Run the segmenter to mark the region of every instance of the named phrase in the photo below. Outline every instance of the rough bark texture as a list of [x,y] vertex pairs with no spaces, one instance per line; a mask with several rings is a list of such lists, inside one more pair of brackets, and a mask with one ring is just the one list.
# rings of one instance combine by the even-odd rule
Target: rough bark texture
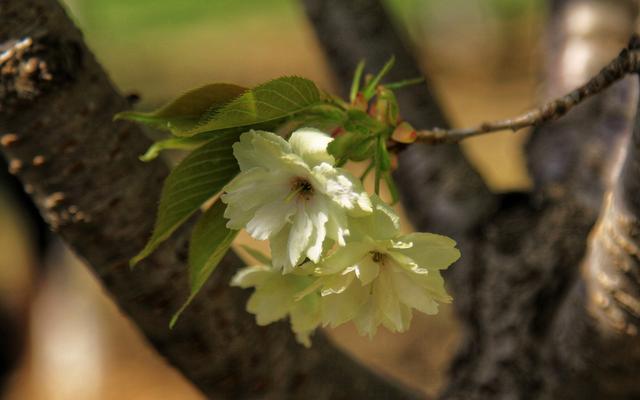
[[211,398],[320,398],[324,399],[383,398],[415,398],[414,394],[384,380],[360,366],[336,349],[320,333],[314,337],[314,348],[307,350],[295,343],[287,325],[279,324],[265,328],[257,327],[252,316],[243,310],[247,293],[228,287],[228,280],[240,261],[234,254],[228,255],[203,292],[186,312],[174,330],[168,330],[169,318],[187,296],[186,249],[186,228],[132,272],[127,265],[128,259],[143,246],[150,233],[161,185],[169,170],[159,160],[143,166],[137,159],[150,143],[132,124],[112,122],[113,114],[129,107],[126,100],[116,92],[105,74],[83,43],[81,35],[55,0],[3,0],[0,4],[0,131],[3,153],[8,157],[11,171],[19,177],[40,208],[53,229],[85,260],[120,306],[162,355]]
[[[637,315],[639,290],[637,286],[638,240],[637,216],[630,215],[628,210],[604,211],[602,219],[612,226],[605,235],[602,228],[594,232],[590,252],[584,265],[597,264],[602,271],[613,269],[613,289],[607,288],[605,299],[612,309],[605,317],[593,317],[593,294],[586,294],[602,289],[602,273],[578,274],[590,233],[599,212],[617,150],[629,136],[637,89],[634,81],[624,80],[576,109],[563,119],[536,131],[528,146],[528,159],[536,186],[532,193],[511,193],[492,198],[480,184],[461,178],[455,171],[470,169],[455,150],[445,149],[436,164],[429,164],[428,149],[421,155],[407,157],[413,163],[402,165],[398,175],[405,202],[418,229],[444,232],[462,240],[463,260],[455,266],[454,299],[467,334],[451,369],[450,382],[441,397],[449,399],[533,399],[630,398],[639,394],[633,373],[638,371]],[[584,82],[620,50],[632,32],[638,7],[633,1],[566,0],[552,3],[550,15],[548,81],[550,95],[558,96]],[[331,2],[305,0],[311,19],[342,84],[348,83],[348,74],[359,57],[384,59],[400,45],[397,39],[389,40],[390,28],[379,1]],[[464,201],[449,202],[463,222],[440,211],[432,193],[447,193],[447,183],[459,189]],[[426,129],[442,124],[442,118],[434,119],[431,110],[419,118],[406,114],[417,127]],[[638,204],[637,161],[631,178],[625,178],[636,186],[626,204]],[[613,229],[618,232],[616,245],[611,247],[609,233]],[[413,93],[405,100],[410,104],[415,95],[433,101],[430,95]],[[415,67],[403,69],[404,79],[416,71]],[[452,179],[430,181],[434,173]],[[430,217],[433,211],[447,216],[442,220]],[[399,57],[411,64],[411,58]],[[592,253],[601,254],[598,261]],[[474,176],[472,171],[461,176]]]
[[[638,359],[631,352],[619,357],[621,348],[613,341],[601,342],[595,332],[607,327],[591,318],[582,338],[577,335],[576,316],[584,316],[589,305],[580,294],[580,286],[594,281],[594,277],[579,274],[590,232],[598,214],[616,150],[631,131],[637,87],[626,79],[574,110],[563,119],[534,132],[528,147],[528,160],[536,186],[532,194],[507,196],[508,201],[477,234],[475,267],[481,271],[474,277],[470,276],[459,295],[473,298],[461,305],[473,304],[473,310],[463,310],[462,315],[477,315],[469,338],[453,367],[450,383],[444,398],[596,399],[629,398],[637,392],[637,386],[628,377]],[[584,1],[563,1],[555,5],[550,21],[549,73],[547,83],[555,96],[582,83],[612,57],[632,34],[637,11],[634,2]],[[587,66],[576,62],[576,48],[586,53]],[[590,24],[575,24],[582,14],[595,16]],[[618,382],[608,387],[602,382]]]

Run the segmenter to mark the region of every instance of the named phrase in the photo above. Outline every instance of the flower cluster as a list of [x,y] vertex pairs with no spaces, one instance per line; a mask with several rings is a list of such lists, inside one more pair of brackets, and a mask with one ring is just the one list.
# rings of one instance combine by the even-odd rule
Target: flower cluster
[[234,147],[234,154],[240,166],[241,173],[225,187],[222,201],[228,205],[225,214],[230,229],[246,229],[251,236],[260,240],[269,240],[272,258],[270,264],[246,267],[233,276],[232,285],[255,289],[247,304],[248,311],[256,315],[257,324],[265,325],[288,316],[293,330],[301,344],[310,345],[309,336],[319,326],[336,326],[352,320],[361,334],[373,336],[380,324],[392,331],[402,332],[408,329],[414,309],[431,315],[438,312],[438,302],[449,302],[452,298],[446,293],[440,272],[458,259],[460,255],[453,240],[443,236],[426,233],[399,234],[399,219],[392,209],[376,196],[367,194],[360,181],[344,170],[335,166],[335,160],[326,150],[332,138],[316,129],[305,128],[293,132],[288,141],[270,132],[252,131],[243,134]]

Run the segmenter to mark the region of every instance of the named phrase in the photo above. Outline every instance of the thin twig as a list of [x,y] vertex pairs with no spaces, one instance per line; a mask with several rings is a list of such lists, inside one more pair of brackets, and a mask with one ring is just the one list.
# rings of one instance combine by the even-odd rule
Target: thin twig
[[631,39],[627,48],[625,49],[596,75],[583,85],[563,96],[518,116],[512,118],[490,122],[486,122],[472,128],[446,129],[436,128],[429,130],[423,130],[417,131],[417,141],[434,144],[459,142],[464,139],[488,133],[504,130],[510,130],[514,132],[520,129],[537,125],[560,118],[575,106],[587,98],[599,93],[628,74],[640,72],[640,38],[634,35]]

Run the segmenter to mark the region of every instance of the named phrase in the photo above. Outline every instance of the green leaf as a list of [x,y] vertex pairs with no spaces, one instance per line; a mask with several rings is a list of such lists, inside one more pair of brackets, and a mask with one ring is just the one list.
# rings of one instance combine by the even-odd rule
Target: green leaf
[[385,102],[386,114],[383,119],[389,124],[396,125],[399,118],[399,106],[395,94],[385,86],[380,88],[377,99],[380,103]]
[[152,112],[142,112],[128,111],[119,113],[113,118],[116,120],[123,119],[137,121],[153,127],[169,130],[173,132],[189,130],[194,127],[203,116],[216,110],[242,95],[248,89],[232,84],[218,83],[214,83],[190,91],[179,97],[168,104],[157,110]]
[[272,262],[271,258],[270,258],[263,253],[258,250],[245,245],[241,245],[242,249],[244,250],[259,263],[269,266]]
[[238,232],[239,231],[227,229],[224,214],[226,205],[218,199],[201,217],[193,230],[189,247],[189,264],[190,294],[188,298],[179,310],[173,316],[170,323],[172,329],[179,317],[199,292],[224,256],[231,245]]
[[350,91],[350,95],[349,100],[353,103],[356,97],[359,90],[363,72],[365,65],[365,61],[361,60],[358,64],[355,71]]
[[238,232],[237,230],[232,230],[226,227],[227,220],[223,217],[227,205],[218,199],[202,216],[194,228],[189,247],[189,260],[191,293],[194,295],[199,291],[227,251]]
[[346,114],[346,120],[342,125],[346,131],[338,136],[328,145],[328,152],[336,158],[338,166],[344,164],[347,160],[362,161],[373,157],[375,150],[375,143],[376,133],[385,128],[384,125],[370,117],[367,113],[357,110],[349,110]]
[[345,132],[337,137],[329,143],[327,150],[337,161],[338,166],[343,165],[347,160],[362,161],[370,158],[373,154],[373,145],[375,142],[375,136],[366,136],[357,132]]
[[406,87],[415,85],[420,84],[425,82],[425,78],[423,77],[420,77],[416,78],[408,79],[396,82],[389,83],[385,83],[384,85],[386,89],[394,90],[401,89]]
[[193,300],[213,272],[228,250],[239,231],[227,229],[226,224],[227,220],[224,217],[224,212],[227,206],[218,199],[202,216],[196,225],[192,234],[189,249],[189,264],[190,294],[188,298],[178,311],[173,316],[170,323],[170,329],[174,326],[182,313]]
[[383,77],[390,71],[393,66],[395,62],[395,58],[393,55],[385,64],[375,77],[371,79],[363,90],[363,94],[366,100],[370,100],[374,95],[377,87]]
[[298,77],[283,77],[268,82],[246,92],[238,98],[220,109],[205,113],[196,126],[191,129],[175,133],[179,136],[192,136],[199,133],[239,127],[247,128],[270,121],[281,120],[320,104],[321,98],[319,90],[312,81]]
[[358,132],[362,134],[371,136],[385,127],[381,122],[377,121],[368,114],[358,110],[348,110],[344,127],[347,131]]
[[153,234],[144,249],[130,261],[132,266],[153,252],[158,245],[169,237],[173,231],[183,223],[209,199],[221,190],[223,186],[235,176],[239,169],[232,152],[232,144],[238,140],[239,133],[234,131],[217,135],[208,143],[198,148],[175,167],[164,183],[157,217]]

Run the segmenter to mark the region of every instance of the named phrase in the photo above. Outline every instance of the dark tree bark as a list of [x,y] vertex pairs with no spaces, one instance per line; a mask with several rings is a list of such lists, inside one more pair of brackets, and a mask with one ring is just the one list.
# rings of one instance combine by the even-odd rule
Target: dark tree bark
[[231,252],[173,331],[168,329],[169,318],[187,297],[186,245],[188,225],[133,271],[127,262],[144,244],[150,233],[161,185],[169,170],[160,160],[143,166],[137,159],[150,143],[138,128],[129,123],[112,123],[113,115],[129,106],[124,98],[118,94],[83,42],[80,34],[55,0],[2,0],[0,4],[0,131],[2,151],[9,161],[11,171],[19,177],[50,225],[90,267],[120,306],[161,354],[210,398],[312,398],[317,399],[392,398],[416,398],[415,394],[383,379],[359,365],[332,346],[322,334],[315,335],[313,349],[307,350],[297,344],[284,323],[261,329],[244,309],[247,293],[227,286],[230,276],[242,262]]

